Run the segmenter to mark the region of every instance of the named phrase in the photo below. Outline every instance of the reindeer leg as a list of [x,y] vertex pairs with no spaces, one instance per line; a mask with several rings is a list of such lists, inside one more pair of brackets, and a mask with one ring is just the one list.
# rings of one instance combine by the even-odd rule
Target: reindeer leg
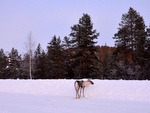
[[76,90],[76,99],[80,98],[79,97],[79,90],[80,89]]
[[83,90],[83,97],[85,97],[84,94],[84,87]]
[[82,88],[80,88],[80,96],[78,97],[81,97],[81,94]]
[[76,100],[78,97],[78,91],[76,89]]

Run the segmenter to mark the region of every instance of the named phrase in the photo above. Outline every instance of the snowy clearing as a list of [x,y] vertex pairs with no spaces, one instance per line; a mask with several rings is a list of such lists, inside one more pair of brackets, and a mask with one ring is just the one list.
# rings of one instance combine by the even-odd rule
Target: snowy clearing
[[75,99],[74,80],[67,80],[62,80],[0,80],[0,113],[150,113],[150,81],[138,81],[110,80],[112,81],[106,80],[93,80],[94,84],[85,89],[85,96],[80,99]]

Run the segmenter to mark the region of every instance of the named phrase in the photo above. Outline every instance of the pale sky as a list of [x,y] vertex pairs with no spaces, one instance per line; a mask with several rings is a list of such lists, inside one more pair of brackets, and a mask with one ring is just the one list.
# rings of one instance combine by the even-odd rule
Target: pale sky
[[43,49],[46,50],[46,48],[51,39],[55,35],[60,36],[62,40],[64,36],[68,36],[71,32],[70,27],[74,25],[74,24],[78,24],[79,18],[83,17],[83,13],[86,13],[90,15],[95,29],[100,33],[96,44],[101,46],[106,44],[109,46],[114,46],[114,40],[112,38],[117,31],[117,29],[121,20],[122,14],[127,13],[130,7],[134,8],[138,12],[143,16],[146,26],[150,26],[150,0],[0,0],[0,48],[4,49],[4,51],[11,51],[12,47],[18,50],[20,54],[26,53],[25,47],[25,43],[27,39],[29,33],[32,32],[32,37],[36,44],[35,49],[38,43],[40,43]]

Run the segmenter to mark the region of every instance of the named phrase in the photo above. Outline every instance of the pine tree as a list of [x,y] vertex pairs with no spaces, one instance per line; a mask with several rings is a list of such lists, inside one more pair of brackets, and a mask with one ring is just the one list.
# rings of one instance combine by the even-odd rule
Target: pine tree
[[5,71],[6,73],[5,69],[6,71],[7,65],[7,58],[5,54],[4,55],[4,50],[2,49],[0,49],[0,78],[2,79],[7,78],[6,75]]
[[46,71],[46,55],[44,51],[44,49],[43,51],[40,44],[38,44],[38,46],[34,54],[34,78],[37,79],[43,79],[47,77],[45,77]]
[[71,78],[69,79],[73,78],[74,74],[73,73],[72,63],[72,59],[70,58],[72,58],[72,54],[71,41],[70,37],[65,36],[62,42],[63,44],[62,45],[64,49],[63,51],[64,57],[64,61],[66,69],[66,78]]
[[71,46],[71,42],[69,37],[65,36],[62,42],[63,44],[61,45],[65,48],[63,49],[69,49]]
[[143,67],[142,65],[142,73],[139,79],[146,79],[150,80],[150,67],[149,69],[150,65],[150,27],[148,28],[147,29],[147,37],[145,45],[145,52],[144,53],[141,61],[143,61],[144,65]]
[[12,48],[11,52],[9,53],[8,62],[7,72],[8,78],[19,78],[19,71],[20,67],[21,55],[20,56],[17,50],[17,49]]
[[71,27],[72,32],[71,30],[70,36],[72,37],[71,42],[72,42],[72,46],[74,53],[73,58],[74,70],[75,78],[85,78],[83,77],[90,78],[94,78],[98,73],[97,62],[98,64],[98,59],[95,53],[96,51],[95,43],[96,45],[95,39],[97,39],[99,35],[100,34],[95,31],[97,30],[93,30],[93,24],[91,20],[91,17],[87,14],[83,14],[83,16],[79,19],[79,23]]
[[[145,30],[146,26],[145,26],[143,18],[140,15],[137,11],[132,8],[130,8],[128,12],[128,13],[123,14],[122,17],[121,23],[119,25],[118,31],[113,38],[116,39],[115,43],[117,47],[118,53],[120,53],[120,56],[123,55],[125,64],[127,64],[129,61],[138,62],[138,60],[141,56],[144,50],[144,47],[146,39],[146,34]],[[131,56],[131,60],[130,61],[130,56]]]
[[41,62],[40,59],[42,49],[41,51],[41,46],[39,43],[38,46],[34,53],[34,75],[33,73],[34,77],[34,78],[38,79],[36,78],[41,78],[41,74],[40,63]]
[[48,78],[52,79],[61,78],[65,78],[65,73],[66,75],[65,71],[66,72],[64,63],[63,48],[61,44],[61,40],[59,36],[58,39],[55,35],[50,42],[51,43],[47,43],[50,45],[46,48],[48,48],[47,59],[48,65],[47,63],[48,69],[46,70],[48,70],[47,74]]

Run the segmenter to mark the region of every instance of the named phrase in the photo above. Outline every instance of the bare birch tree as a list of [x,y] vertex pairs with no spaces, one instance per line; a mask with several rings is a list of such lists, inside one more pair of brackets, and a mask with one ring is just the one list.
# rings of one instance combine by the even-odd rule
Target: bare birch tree
[[29,73],[30,79],[34,78],[32,76],[32,54],[34,50],[35,44],[35,42],[33,42],[32,33],[33,32],[30,32],[27,37],[26,48],[27,48],[27,52],[29,56]]

